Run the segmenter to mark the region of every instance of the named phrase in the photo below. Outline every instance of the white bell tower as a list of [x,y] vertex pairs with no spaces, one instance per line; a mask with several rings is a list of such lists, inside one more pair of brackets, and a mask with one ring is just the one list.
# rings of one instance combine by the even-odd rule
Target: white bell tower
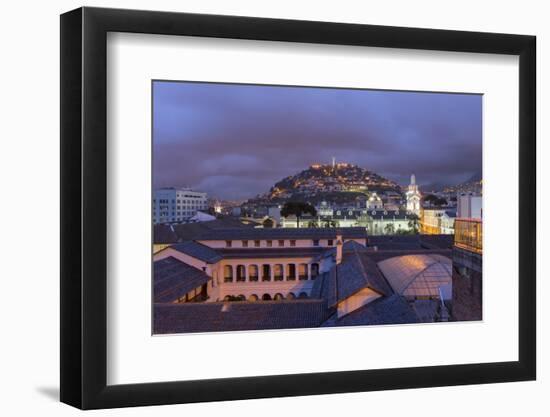
[[406,192],[406,210],[411,213],[418,215],[420,215],[420,205],[421,195],[419,191],[416,183],[416,179],[414,174],[411,175],[410,183]]

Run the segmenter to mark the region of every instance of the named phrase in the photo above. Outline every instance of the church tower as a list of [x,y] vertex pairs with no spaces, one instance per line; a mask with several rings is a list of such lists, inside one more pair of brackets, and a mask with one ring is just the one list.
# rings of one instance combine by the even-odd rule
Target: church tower
[[420,205],[421,195],[418,189],[416,182],[415,176],[413,173],[411,176],[410,183],[406,192],[406,210],[411,213],[418,215],[420,215]]

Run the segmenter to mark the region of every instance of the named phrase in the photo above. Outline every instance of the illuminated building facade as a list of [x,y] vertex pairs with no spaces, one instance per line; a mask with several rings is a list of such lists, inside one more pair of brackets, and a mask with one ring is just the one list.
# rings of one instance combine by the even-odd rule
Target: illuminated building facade
[[456,216],[456,209],[447,207],[442,208],[423,208],[421,211],[420,232],[424,234],[454,234],[454,224]]
[[411,176],[410,183],[407,189],[406,194],[406,208],[409,213],[413,214],[420,215],[420,206],[421,196],[420,192],[416,183],[415,175],[413,173]]

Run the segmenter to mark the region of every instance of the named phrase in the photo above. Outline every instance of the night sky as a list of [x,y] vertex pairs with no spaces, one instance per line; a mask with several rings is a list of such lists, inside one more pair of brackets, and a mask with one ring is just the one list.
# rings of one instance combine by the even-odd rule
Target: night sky
[[454,184],[465,181],[482,170],[482,96],[478,95],[313,88],[178,82],[153,82],[153,144],[154,158],[153,188],[172,186],[179,187],[188,186],[199,191],[205,191],[212,197],[227,199],[245,199],[266,192],[278,180],[303,170],[313,163],[330,163],[333,155],[337,161],[356,164],[402,184],[407,184],[411,173],[415,173],[419,184]]

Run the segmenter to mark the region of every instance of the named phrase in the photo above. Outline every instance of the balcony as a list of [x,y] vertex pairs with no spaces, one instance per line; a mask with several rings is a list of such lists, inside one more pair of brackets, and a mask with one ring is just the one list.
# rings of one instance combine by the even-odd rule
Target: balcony
[[479,219],[456,218],[454,225],[454,245],[462,249],[477,253],[482,254],[482,221]]

